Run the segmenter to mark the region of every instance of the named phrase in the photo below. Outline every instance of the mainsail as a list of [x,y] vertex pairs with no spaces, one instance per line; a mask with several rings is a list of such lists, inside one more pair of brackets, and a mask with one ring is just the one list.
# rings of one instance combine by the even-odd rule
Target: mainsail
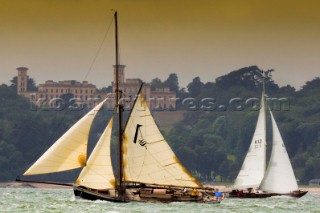
[[261,107],[259,113],[258,121],[257,122],[255,131],[250,145],[249,150],[245,158],[244,162],[238,175],[235,181],[234,187],[235,189],[252,188],[259,187],[260,184],[263,178],[265,173],[266,163],[266,121],[265,106],[265,102],[264,93],[262,93],[261,103]]
[[271,156],[266,174],[261,184],[260,189],[267,192],[276,193],[289,193],[293,191],[298,190],[298,186],[296,180],[290,160],[280,133],[272,113],[270,110],[272,124],[273,140]]
[[124,132],[123,149],[124,175],[124,180],[130,182],[136,182],[148,184],[181,186],[184,187],[201,187],[201,185],[182,165],[165,140],[157,126],[145,101],[140,92],[136,100],[130,115]]
[[76,123],[61,137],[23,174],[28,175],[43,174],[64,171],[82,167],[86,165],[87,148],[88,138],[89,133],[93,120],[98,112],[102,107],[105,101],[105,100],[96,106]]
[[108,124],[91,154],[88,160],[86,165],[81,172],[77,180],[76,179],[76,184],[90,188],[95,189],[107,189],[115,187],[115,179],[111,162],[110,148],[113,119],[111,119]]

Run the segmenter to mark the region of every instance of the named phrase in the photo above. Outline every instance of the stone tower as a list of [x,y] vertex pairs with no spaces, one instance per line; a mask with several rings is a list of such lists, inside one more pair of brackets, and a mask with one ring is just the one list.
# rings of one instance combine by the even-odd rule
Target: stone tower
[[22,95],[26,93],[27,91],[27,86],[28,76],[27,74],[28,68],[24,67],[19,67],[15,69],[18,71],[17,80],[17,93],[18,95]]
[[[125,70],[124,72],[125,68],[125,65],[118,65],[119,79],[119,86],[124,84],[125,78]],[[116,83],[116,65],[113,65],[114,69],[114,83]]]

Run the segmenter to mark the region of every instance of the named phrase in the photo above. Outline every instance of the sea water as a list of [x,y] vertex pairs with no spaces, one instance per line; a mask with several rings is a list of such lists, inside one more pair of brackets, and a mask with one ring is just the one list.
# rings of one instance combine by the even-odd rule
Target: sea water
[[136,202],[124,203],[115,203],[103,201],[89,201],[74,198],[72,189],[50,189],[28,188],[0,188],[0,212],[30,212],[34,213],[39,212],[50,212],[54,213],[63,212],[79,213],[86,212],[92,213],[97,212],[113,213],[124,212],[135,213],[154,212],[163,213],[167,212],[179,213],[194,212],[198,213],[207,212],[252,212],[256,213],[261,212],[297,212],[301,213],[310,212],[320,212],[320,194],[315,194],[309,193],[300,199],[285,197],[274,197],[262,199],[226,199],[219,204],[210,204],[188,203],[178,202],[166,204],[158,203],[140,203]]

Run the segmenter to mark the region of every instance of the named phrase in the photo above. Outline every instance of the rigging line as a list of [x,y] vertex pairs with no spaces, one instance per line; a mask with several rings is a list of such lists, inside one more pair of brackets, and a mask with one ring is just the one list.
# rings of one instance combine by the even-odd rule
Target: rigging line
[[104,41],[105,41],[109,31],[113,22],[113,16],[108,27],[105,34],[103,39],[93,59],[93,61],[92,61],[90,66],[83,80],[86,80],[87,78],[87,77],[91,71],[94,64],[102,48]]

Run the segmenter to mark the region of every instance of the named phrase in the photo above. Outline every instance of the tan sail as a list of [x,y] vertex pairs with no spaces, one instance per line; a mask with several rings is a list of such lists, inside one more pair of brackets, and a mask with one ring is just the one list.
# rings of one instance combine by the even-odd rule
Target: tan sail
[[23,174],[25,175],[30,175],[50,173],[64,171],[82,167],[85,166],[86,162],[87,149],[88,137],[92,122],[95,117],[97,113],[102,107],[105,100],[90,111],[75,124],[61,137]]
[[75,183],[89,188],[96,189],[107,189],[114,188],[115,184],[115,179],[112,166],[111,164],[110,145],[113,120],[112,118],[108,124],[98,142],[91,154],[87,162],[87,164],[83,169]]
[[141,94],[139,94],[130,115],[124,132],[123,149],[124,173],[124,177],[125,181],[139,182],[147,184],[168,185],[187,187],[202,187],[200,183],[184,168],[165,140],[158,128],[154,120],[146,103]]

